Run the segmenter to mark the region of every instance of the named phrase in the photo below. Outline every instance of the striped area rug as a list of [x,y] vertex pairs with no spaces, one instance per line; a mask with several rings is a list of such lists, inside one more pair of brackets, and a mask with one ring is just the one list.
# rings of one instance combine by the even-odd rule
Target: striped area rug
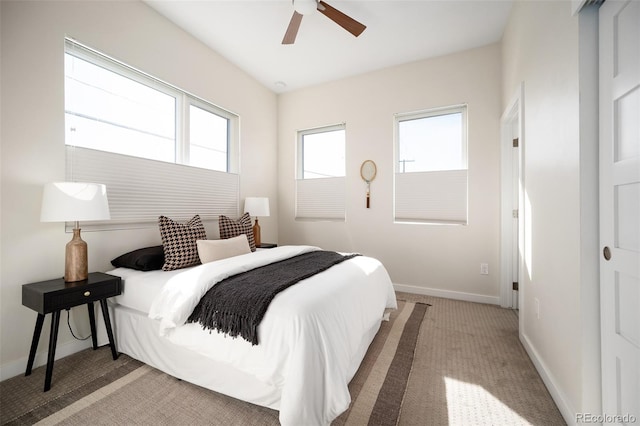
[[352,399],[351,407],[333,422],[334,426],[347,425],[396,425],[399,417],[408,380],[413,364],[416,343],[428,305],[421,303],[398,301],[399,307],[392,315],[389,322],[383,324],[378,334],[372,343],[358,371],[350,383],[349,388]]
[[[36,368],[30,377],[16,377],[0,383],[0,420],[2,424],[13,425],[33,424],[48,425],[60,424],[71,425],[101,424],[228,425],[278,425],[278,415],[276,411],[237,400],[176,379],[124,355],[116,361],[111,360],[108,346],[95,351],[86,350],[56,362],[51,391],[43,393],[44,367]],[[349,385],[352,401],[350,408],[333,422],[334,426],[349,425],[395,425],[401,412],[403,399],[412,367],[416,343],[427,308],[426,304],[399,300],[399,309],[391,314],[390,321],[383,323],[358,371]]]

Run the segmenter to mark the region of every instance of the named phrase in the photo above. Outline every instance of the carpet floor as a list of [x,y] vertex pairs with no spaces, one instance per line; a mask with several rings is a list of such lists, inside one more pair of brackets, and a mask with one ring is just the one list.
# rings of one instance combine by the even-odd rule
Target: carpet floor
[[[399,307],[383,325],[372,343],[362,364],[349,386],[352,399],[351,407],[333,422],[332,426],[361,425],[565,425],[564,421],[518,338],[518,320],[515,312],[493,306],[398,292]],[[0,423],[4,425],[43,424],[84,425],[88,424],[169,425],[278,425],[277,411],[240,401],[176,379],[125,355],[113,362],[108,346],[95,351],[86,350],[55,362],[51,391],[43,393],[44,367],[35,368],[29,377],[19,376],[0,383]]]

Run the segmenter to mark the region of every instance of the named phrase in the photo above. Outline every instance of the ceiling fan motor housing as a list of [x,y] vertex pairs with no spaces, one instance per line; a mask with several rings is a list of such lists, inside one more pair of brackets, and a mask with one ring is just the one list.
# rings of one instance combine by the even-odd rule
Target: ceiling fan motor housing
[[293,0],[294,10],[299,13],[303,15],[311,14],[317,10],[317,4],[316,0]]
[[284,37],[281,44],[290,45],[294,43],[303,17],[303,15],[312,13],[317,10],[356,37],[358,37],[364,30],[366,26],[347,15],[329,5],[325,1],[307,0],[291,0],[295,9]]

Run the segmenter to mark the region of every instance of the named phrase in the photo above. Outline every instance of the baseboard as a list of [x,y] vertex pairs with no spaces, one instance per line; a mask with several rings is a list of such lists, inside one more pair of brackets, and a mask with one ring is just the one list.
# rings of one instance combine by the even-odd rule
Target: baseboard
[[437,289],[394,283],[393,285],[395,290],[398,291],[424,295],[439,297],[458,300],[488,304],[500,305],[500,298],[497,296],[491,296],[469,293],[447,290]]
[[[28,353],[26,356],[16,360],[0,365],[0,381],[2,381],[25,373],[28,360]],[[85,341],[74,340],[63,344],[58,344],[55,353],[56,353],[55,360],[59,359],[93,346],[90,339],[89,339]],[[37,352],[35,357],[33,369],[34,368],[47,364],[48,351],[44,351],[42,352]],[[54,375],[55,373],[55,366],[54,368]]]
[[554,377],[549,371],[546,365],[537,352],[526,335],[525,336],[521,331],[519,335],[521,342],[552,397],[565,421],[569,425],[577,425],[576,416],[576,412],[569,403],[563,391],[556,385],[556,381]]

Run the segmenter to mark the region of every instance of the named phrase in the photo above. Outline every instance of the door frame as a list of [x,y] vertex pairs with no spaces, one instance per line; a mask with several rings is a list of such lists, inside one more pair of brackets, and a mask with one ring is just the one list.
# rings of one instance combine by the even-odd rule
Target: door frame
[[[524,144],[524,82],[522,82],[506,108],[501,118],[501,224],[500,257],[501,264],[500,273],[500,305],[504,308],[515,308],[513,301],[512,257],[515,249],[518,253],[518,282],[522,284],[523,259],[520,249],[523,245],[524,237],[523,233],[524,213],[523,204],[524,172],[523,168]],[[517,206],[518,204],[518,247],[513,247],[513,207],[514,203],[513,196],[513,151],[513,125],[517,121],[519,138],[518,160],[518,180],[519,184]],[[522,309],[522,301],[523,289],[519,288],[517,306]]]

